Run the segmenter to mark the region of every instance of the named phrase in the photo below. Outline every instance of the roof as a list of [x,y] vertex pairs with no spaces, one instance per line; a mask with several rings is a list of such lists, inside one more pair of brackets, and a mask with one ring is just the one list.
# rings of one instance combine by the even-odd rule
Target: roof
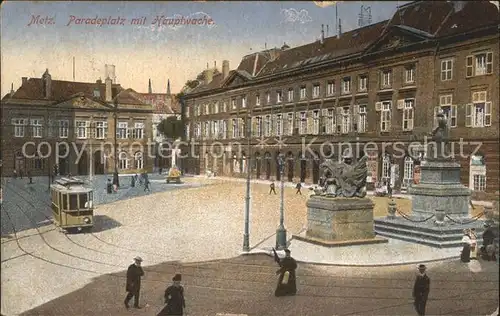
[[[43,86],[41,78],[30,78],[22,84],[20,88],[15,91],[11,98],[18,99],[39,100],[46,100],[60,102],[68,99],[77,94],[83,94],[92,99],[105,100],[105,93],[106,87],[105,83],[99,80],[95,83],[67,81],[51,79],[51,97],[47,100],[43,94]],[[132,89],[124,89],[118,84],[112,84],[112,94],[113,98],[117,98],[118,104],[132,104],[139,105],[144,103],[132,95],[135,91]],[[99,97],[94,96],[94,92],[97,88],[99,92]],[[1,100],[11,97],[10,93]]]

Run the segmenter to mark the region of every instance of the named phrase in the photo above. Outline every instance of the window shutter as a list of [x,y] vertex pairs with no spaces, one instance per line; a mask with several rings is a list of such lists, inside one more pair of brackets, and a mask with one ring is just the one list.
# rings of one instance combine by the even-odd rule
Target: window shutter
[[457,105],[451,105],[450,112],[450,127],[456,127],[457,125]]
[[473,104],[469,103],[470,104],[466,104],[466,115],[465,126],[467,127],[471,127],[472,125],[472,110]]
[[241,118],[239,118],[239,124],[238,122],[239,130],[239,137],[241,138],[245,138],[246,134],[247,125],[245,121]]
[[107,139],[108,137],[108,124],[106,121],[104,124],[104,139]]
[[486,55],[486,73],[488,74],[492,74],[493,72],[493,54],[492,52],[488,52]]
[[379,112],[382,110],[382,102],[376,102],[375,105],[375,109],[378,113]]
[[473,75],[473,64],[474,56],[472,55],[470,55],[466,57],[466,77],[472,77]]
[[351,119],[352,131],[356,132],[358,131],[359,117],[359,106],[358,104],[354,104],[352,108],[352,117]]
[[126,130],[126,138],[130,138],[130,128],[127,127]]
[[485,126],[491,126],[491,118],[492,106],[492,102],[490,101],[491,102],[486,102],[485,105],[484,123]]
[[136,139],[138,135],[137,136],[136,129],[134,128],[132,128],[132,138],[135,139]]
[[397,102],[397,109],[400,110],[404,109],[405,101],[405,99],[398,99]]

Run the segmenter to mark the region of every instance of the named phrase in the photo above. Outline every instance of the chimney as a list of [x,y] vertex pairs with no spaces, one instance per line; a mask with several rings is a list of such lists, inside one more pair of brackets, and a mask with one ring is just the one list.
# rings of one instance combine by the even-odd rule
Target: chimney
[[207,85],[212,81],[213,77],[214,70],[212,69],[207,69],[205,72],[205,84]]
[[26,77],[22,77],[22,85],[26,84],[28,80],[28,78]]
[[48,69],[47,68],[45,72],[42,76],[42,80],[43,88],[42,86],[44,98],[49,99],[51,98],[51,76],[49,73]]
[[216,69],[217,68],[216,61],[214,61],[214,69]]
[[151,94],[152,94],[152,90],[151,79],[149,79],[148,93]]
[[229,66],[229,61],[227,60],[223,60],[222,65],[222,69],[223,79],[227,78],[229,74],[230,69]]
[[166,91],[167,95],[169,95],[171,94],[170,84],[170,80],[168,78],[167,83],[167,93]]
[[107,102],[111,102],[112,100],[112,81],[108,76],[105,80],[105,101]]
[[11,91],[10,92],[12,96],[14,94],[13,83],[11,83]]
[[324,24],[322,24],[321,27],[321,38],[320,43],[323,44],[324,42]]
[[338,33],[338,38],[339,36],[339,39],[342,34],[342,30],[341,19],[339,19],[339,23],[338,28],[339,28]]
[[100,77],[96,82],[97,84],[101,85],[102,83],[102,81]]
[[326,25],[326,36],[328,39],[329,33],[329,25]]

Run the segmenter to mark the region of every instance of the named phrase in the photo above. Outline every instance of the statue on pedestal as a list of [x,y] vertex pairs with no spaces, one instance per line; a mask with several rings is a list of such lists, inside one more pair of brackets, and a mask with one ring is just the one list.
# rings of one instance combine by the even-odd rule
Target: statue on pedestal
[[368,157],[364,156],[355,163],[353,157],[348,151],[345,151],[343,155],[343,161],[339,163],[328,160],[326,161],[319,167],[323,169],[323,180],[320,184],[323,192],[318,195],[333,197],[353,197],[364,198],[366,195],[367,164],[366,163]]
[[443,111],[441,109],[437,114],[437,127],[432,131],[431,136],[435,146],[435,152],[429,152],[428,157],[437,159],[441,159],[449,156],[448,144],[449,136],[449,129],[447,125],[447,119]]

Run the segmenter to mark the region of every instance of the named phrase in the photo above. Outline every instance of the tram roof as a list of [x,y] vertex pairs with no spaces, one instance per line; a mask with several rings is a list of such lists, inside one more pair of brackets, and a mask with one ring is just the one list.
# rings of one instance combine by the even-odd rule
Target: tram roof
[[63,178],[56,180],[56,184],[51,185],[51,188],[63,193],[86,193],[91,192],[94,190],[90,188],[83,185],[86,183],[82,180],[75,178]]

